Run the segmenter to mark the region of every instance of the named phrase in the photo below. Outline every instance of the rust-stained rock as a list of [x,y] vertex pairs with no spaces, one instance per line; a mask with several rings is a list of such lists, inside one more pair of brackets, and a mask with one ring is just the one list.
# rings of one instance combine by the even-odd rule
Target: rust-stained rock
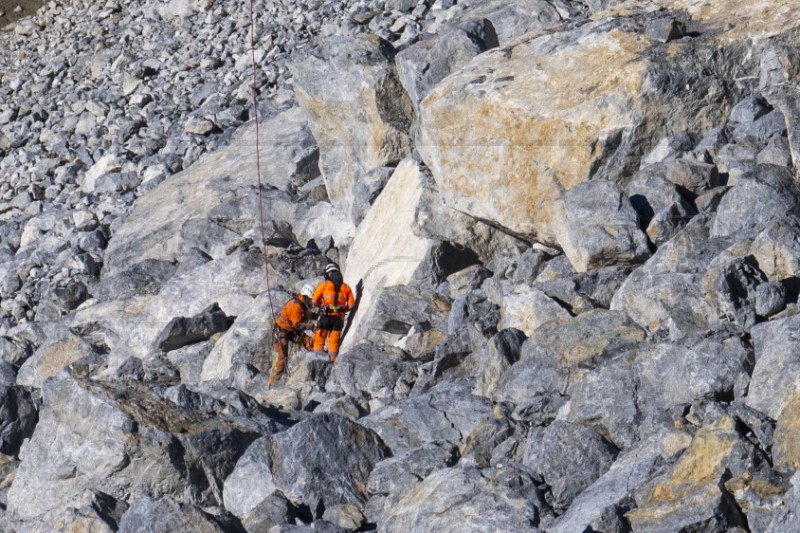
[[773,447],[773,458],[776,469],[789,470],[800,468],[800,395],[796,391],[791,400],[786,404],[777,420],[774,437],[775,441]]
[[745,525],[746,521],[730,495],[722,485],[727,471],[737,477],[751,465],[752,447],[742,439],[735,429],[735,420],[724,415],[718,422],[704,427],[695,435],[688,449],[668,472],[650,484],[637,499],[638,507],[626,514],[634,531],[653,533],[677,531],[710,521],[722,529]]

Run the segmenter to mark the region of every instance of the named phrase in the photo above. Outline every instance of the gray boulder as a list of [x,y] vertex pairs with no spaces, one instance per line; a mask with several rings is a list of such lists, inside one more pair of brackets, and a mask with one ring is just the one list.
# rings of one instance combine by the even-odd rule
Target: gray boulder
[[[387,399],[394,398],[394,388],[409,359],[403,352],[397,349],[379,347],[369,343],[362,343],[340,355],[332,369],[331,375],[325,390],[332,391],[340,391],[357,400],[370,400],[373,396],[371,389],[378,396]],[[382,395],[374,386],[378,381],[384,381],[383,377],[391,375],[394,379],[385,380],[392,387]],[[416,371],[412,374],[416,379]]]
[[146,497],[135,500],[122,517],[118,531],[122,533],[133,533],[145,531],[155,533],[173,533],[177,531],[190,531],[200,533],[221,533],[226,532],[243,533],[244,529],[233,519],[222,516],[216,517],[208,514],[198,507],[180,502],[168,497],[156,499]]
[[295,520],[296,515],[296,511],[289,501],[278,493],[273,493],[252,509],[250,513],[241,521],[246,531],[268,531],[272,526],[287,524]]
[[791,399],[795,383],[800,371],[800,355],[796,349],[798,338],[797,329],[800,324],[800,314],[784,318],[776,319],[755,326],[751,331],[755,355],[755,364],[746,401],[747,405],[761,412],[776,420]]
[[376,463],[389,455],[387,448],[374,432],[339,415],[323,414],[308,418],[287,431],[257,441],[249,448],[225,483],[224,494],[226,507],[238,516],[245,517],[265,499],[278,491],[296,506],[306,505],[315,516],[328,507],[340,504],[352,504],[361,509],[368,499],[366,487],[368,478]]
[[520,359],[521,348],[526,339],[525,334],[518,329],[503,329],[491,338],[480,357],[480,366],[475,376],[476,383],[472,393],[489,398],[492,398],[500,384],[507,369]]
[[712,225],[711,236],[728,236],[743,230],[754,233],[765,228],[770,224],[795,213],[800,205],[800,191],[795,181],[793,172],[789,169],[767,165],[760,165],[753,170],[746,173],[739,178],[728,193],[722,198]]
[[[720,318],[733,323],[746,331],[756,323],[758,287],[768,280],[762,271],[758,268],[758,264],[753,256],[739,256],[734,249],[719,255],[709,265],[708,270],[702,281],[702,286],[705,299]],[[766,303],[762,295],[762,304]]]
[[433,471],[453,466],[458,457],[458,450],[454,445],[435,442],[431,442],[397,456],[386,459],[377,464],[370,476],[367,487],[370,495],[398,495],[416,486]]
[[779,281],[800,275],[800,219],[792,216],[776,220],[755,237],[751,246],[751,252],[757,261],[759,267],[771,281]]
[[648,167],[644,170],[639,172],[627,186],[625,191],[638,215],[641,227],[653,243],[657,246],[670,239],[696,212],[694,207],[683,197],[674,183],[661,176],[649,174],[652,167]]
[[618,450],[603,439],[594,431],[582,425],[558,420],[544,428],[533,428],[529,434],[525,452],[524,464],[541,476],[550,489],[549,502],[558,513],[566,510],[577,495],[608,470],[617,455]]
[[177,270],[177,265],[171,262],[148,259],[135,264],[128,269],[115,275],[104,278],[90,289],[92,296],[99,301],[106,301],[131,298],[138,295],[149,295],[156,294],[160,291],[161,287]]
[[473,395],[462,387],[454,386],[448,387],[440,386],[424,394],[391,404],[359,420],[360,424],[376,432],[396,456],[427,443],[439,441],[458,445],[483,421],[491,417],[492,408],[490,402],[484,398]]
[[476,469],[449,468],[437,471],[431,474],[414,490],[405,493],[397,504],[390,509],[378,524],[379,530],[389,533],[430,530],[441,532],[456,532],[469,531],[487,533],[499,531],[534,532],[540,531],[533,525],[536,519],[536,509],[528,500],[501,486],[494,485]]
[[0,385],[0,453],[13,456],[17,455],[24,440],[31,437],[38,421],[38,406],[35,399],[27,389],[23,387]]
[[634,263],[644,260],[649,254],[646,237],[640,229],[637,214],[624,192],[614,183],[604,180],[589,180],[563,193],[553,207],[554,230],[556,234],[556,239],[577,272],[584,272],[600,267],[624,263]]

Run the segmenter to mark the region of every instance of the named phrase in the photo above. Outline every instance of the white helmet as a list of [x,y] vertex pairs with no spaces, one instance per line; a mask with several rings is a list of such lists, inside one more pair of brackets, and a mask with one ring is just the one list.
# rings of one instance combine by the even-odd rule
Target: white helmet
[[307,284],[302,287],[300,294],[306,296],[310,299],[313,295],[314,290],[313,288],[310,284]]

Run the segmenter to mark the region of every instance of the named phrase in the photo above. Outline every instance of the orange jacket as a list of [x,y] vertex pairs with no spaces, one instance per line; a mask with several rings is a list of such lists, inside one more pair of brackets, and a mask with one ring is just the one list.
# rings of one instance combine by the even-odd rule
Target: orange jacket
[[355,303],[355,299],[351,289],[347,284],[342,283],[338,292],[336,294],[334,282],[327,280],[318,285],[312,296],[312,302],[314,306],[319,307],[328,308],[327,314],[338,315],[343,315],[351,309]]
[[305,320],[306,316],[306,307],[301,303],[300,298],[296,296],[287,301],[276,320],[276,325],[285,330],[294,330],[297,325]]

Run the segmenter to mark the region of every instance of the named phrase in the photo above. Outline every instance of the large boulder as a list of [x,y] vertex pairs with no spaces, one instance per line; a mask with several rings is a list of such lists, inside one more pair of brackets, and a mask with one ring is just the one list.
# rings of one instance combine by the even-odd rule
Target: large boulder
[[350,504],[362,509],[367,500],[367,480],[375,465],[390,454],[376,433],[340,415],[324,414],[311,417],[294,426],[289,430],[254,442],[243,456],[224,484],[225,507],[242,519],[270,495],[278,491],[296,506],[306,505],[316,517],[328,507],[343,504]]
[[345,279],[355,291],[359,299],[357,312],[351,313],[349,331],[342,346],[343,351],[356,344],[366,337],[369,327],[366,318],[373,315],[376,298],[383,287],[408,284],[416,271],[428,255],[435,242],[430,239],[417,236],[412,230],[412,223],[424,191],[422,171],[419,164],[409,158],[402,161],[360,226],[346,259],[344,271]]
[[125,513],[119,523],[119,533],[132,533],[146,531],[154,533],[170,533],[178,531],[190,531],[200,533],[219,533],[228,532],[243,533],[244,529],[233,520],[224,516],[216,517],[208,514],[198,507],[180,502],[168,497],[156,499],[145,497],[135,501]]
[[[185,502],[203,505],[222,505],[221,483],[233,469],[239,457],[258,434],[250,428],[242,426],[229,417],[204,411],[185,409],[157,397],[143,387],[132,384],[120,385],[63,376],[46,382],[43,392],[44,402],[36,431],[20,452],[21,464],[15,481],[8,495],[9,512],[14,519],[28,520],[47,512],[62,508],[88,488],[121,498],[172,496]],[[273,431],[284,426],[274,422]]]
[[350,214],[354,204],[353,197],[354,184],[363,179],[367,172],[378,167],[393,166],[410,153],[412,145],[409,132],[414,116],[413,107],[399,80],[394,64],[395,51],[391,44],[374,35],[353,38],[338,36],[327,41],[325,45],[303,59],[290,64],[297,101],[309,117],[309,123],[320,148],[319,166],[324,176],[329,198],[336,208],[346,214]]
[[747,405],[760,411],[774,419],[778,418],[792,399],[800,371],[800,350],[798,350],[798,336],[797,329],[800,325],[800,314],[784,318],[778,319],[755,326],[751,331],[755,355],[755,364],[746,401]]
[[435,471],[415,488],[405,493],[397,504],[388,512],[379,525],[380,530],[391,533],[428,530],[453,533],[465,531],[483,532],[508,531],[535,533],[539,530],[533,526],[536,516],[536,509],[530,502],[504,487],[493,484],[475,468],[451,468]]
[[[723,119],[724,108],[718,102],[739,97],[729,91],[724,77],[711,74],[721,68],[719,55],[700,53],[698,49],[715,49],[724,44],[728,54],[741,58],[746,69],[757,70],[757,62],[743,60],[750,50],[725,35],[661,44],[644,37],[643,23],[624,16],[597,20],[574,29],[521,39],[506,50],[488,51],[440,83],[421,104],[419,149],[432,171],[447,204],[521,234],[553,241],[555,237],[550,205],[562,192],[588,179],[602,176],[621,182],[635,170],[643,153],[654,144],[655,130],[706,130]],[[726,20],[738,20],[742,7],[713,5],[703,13],[709,24]],[[787,31],[787,24],[777,24],[773,32]],[[699,9],[681,1],[678,8]]]
[[591,180],[579,184],[565,192],[559,197],[552,209],[553,227],[556,239],[575,270],[580,272],[622,263],[634,263],[645,259],[649,254],[647,238],[639,228],[639,222],[637,214],[624,192],[615,184],[606,180]]

